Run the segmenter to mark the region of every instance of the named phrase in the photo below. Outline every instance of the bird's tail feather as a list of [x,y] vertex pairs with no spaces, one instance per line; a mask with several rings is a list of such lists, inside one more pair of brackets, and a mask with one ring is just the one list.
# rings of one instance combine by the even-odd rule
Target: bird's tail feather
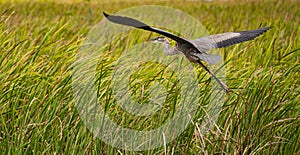
[[200,59],[208,63],[209,64],[215,64],[219,63],[222,59],[222,57],[217,55],[210,54],[200,53],[194,53],[196,54],[192,54],[194,55]]

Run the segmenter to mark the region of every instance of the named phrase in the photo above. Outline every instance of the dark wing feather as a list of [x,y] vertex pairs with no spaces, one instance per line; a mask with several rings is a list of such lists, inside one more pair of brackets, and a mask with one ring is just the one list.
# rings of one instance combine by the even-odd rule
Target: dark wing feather
[[123,25],[130,26],[141,29],[157,33],[165,36],[176,41],[176,42],[183,43],[187,43],[191,45],[193,45],[186,40],[168,32],[155,28],[153,28],[144,23],[132,18],[120,16],[108,15],[107,13],[103,12],[104,16],[110,21],[114,23],[120,24]]
[[150,28],[148,27],[151,27],[146,24],[137,20],[131,18],[118,16],[108,15],[107,13],[103,12],[104,16],[110,21],[114,23],[120,24],[123,25],[130,26],[138,28],[145,29]]

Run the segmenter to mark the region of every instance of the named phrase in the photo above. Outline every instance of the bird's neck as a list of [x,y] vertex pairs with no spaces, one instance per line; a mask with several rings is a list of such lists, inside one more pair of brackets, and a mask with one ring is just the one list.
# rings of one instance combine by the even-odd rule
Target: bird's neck
[[163,45],[163,49],[168,50],[170,47],[170,43],[167,39],[162,43]]
[[165,39],[164,42],[169,45],[170,45],[170,43],[168,39]]

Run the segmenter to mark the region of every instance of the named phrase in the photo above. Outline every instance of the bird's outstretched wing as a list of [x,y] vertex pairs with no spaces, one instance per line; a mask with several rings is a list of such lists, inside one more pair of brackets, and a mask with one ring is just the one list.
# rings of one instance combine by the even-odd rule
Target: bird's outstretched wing
[[259,28],[255,30],[242,31],[238,32],[232,32],[224,33],[213,35],[202,37],[191,41],[200,51],[205,52],[209,50],[211,48],[223,48],[232,45],[240,43],[251,40],[257,37],[270,29],[272,27],[265,27],[263,28]]
[[142,22],[132,18],[121,16],[108,15],[107,13],[103,12],[103,13],[106,18],[107,19],[112,22],[118,24],[129,26],[145,30],[158,33],[176,41],[176,42],[183,43],[187,43],[193,45],[190,42],[183,38],[177,36],[171,33],[167,32],[166,31],[151,27],[148,25]]
[[[197,49],[197,51],[193,51],[195,52],[189,54],[192,54],[195,58],[196,59],[200,58],[199,59],[204,61],[210,64],[214,64],[218,63],[221,59],[222,57],[214,55],[202,53],[202,51],[208,51],[206,50],[202,50],[202,48],[206,48],[208,46],[203,46],[203,44],[198,44],[201,46],[199,46],[190,40],[187,40],[183,38],[177,36],[171,33],[167,32],[166,31],[151,27],[148,25],[142,22],[132,18],[121,16],[108,15],[107,13],[103,12],[104,16],[110,21],[114,23],[124,25],[133,27],[149,31],[158,33],[167,37],[174,40],[180,44],[180,43],[189,44],[190,46],[191,47]],[[169,55],[177,54],[182,52],[174,52],[166,51],[164,48],[164,52]],[[211,47],[215,47],[217,45],[211,45],[210,49]],[[208,42],[211,43],[210,39]]]

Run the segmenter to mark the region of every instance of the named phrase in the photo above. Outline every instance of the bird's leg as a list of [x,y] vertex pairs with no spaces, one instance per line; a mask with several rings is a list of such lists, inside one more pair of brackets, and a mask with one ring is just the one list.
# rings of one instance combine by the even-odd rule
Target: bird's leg
[[195,62],[201,66],[210,74],[211,74],[211,75],[221,86],[226,92],[227,94],[229,91],[229,89],[227,85],[225,84],[214,75],[214,73],[209,70],[200,60],[196,60]]

